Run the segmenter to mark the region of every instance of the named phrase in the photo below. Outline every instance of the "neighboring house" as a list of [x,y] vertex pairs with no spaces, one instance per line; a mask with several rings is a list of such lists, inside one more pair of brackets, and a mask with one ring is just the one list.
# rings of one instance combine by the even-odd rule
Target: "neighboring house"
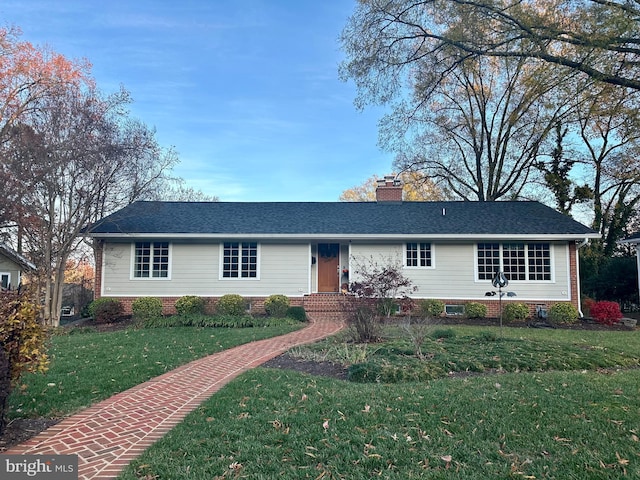
[[448,304],[450,313],[471,300],[489,305],[489,314],[497,315],[498,296],[486,296],[496,291],[491,282],[498,269],[503,271],[511,283],[505,290],[517,296],[504,297],[529,304],[531,310],[559,302],[570,302],[579,308],[579,282],[578,249],[590,239],[599,237],[593,230],[537,202],[402,202],[402,187],[387,177],[378,188],[377,202],[291,202],[257,203],[136,202],[94,224],[86,233],[97,241],[96,295],[122,299],[127,309],[137,296],[162,297],[166,312],[171,312],[176,299],[184,295],[195,295],[211,298],[210,302],[225,294],[240,294],[257,306],[270,294],[285,294],[295,304],[310,307],[332,297],[338,297],[354,258],[395,256],[402,261],[404,273],[418,288],[412,298],[437,298]]
[[2,291],[18,289],[22,282],[22,277],[23,273],[30,273],[36,270],[35,265],[24,257],[16,252],[5,244],[0,242],[0,288]]

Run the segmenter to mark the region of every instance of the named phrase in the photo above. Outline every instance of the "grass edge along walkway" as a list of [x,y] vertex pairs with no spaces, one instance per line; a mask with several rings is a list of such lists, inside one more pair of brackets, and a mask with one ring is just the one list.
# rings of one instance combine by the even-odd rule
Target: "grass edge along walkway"
[[284,335],[245,344],[196,360],[111,397],[67,418],[33,438],[3,453],[6,454],[74,454],[78,455],[79,479],[113,479],[131,461],[180,422],[187,415],[227,383],[245,371],[261,364],[295,346],[314,342],[338,332],[343,326],[340,322],[318,319],[303,329]]

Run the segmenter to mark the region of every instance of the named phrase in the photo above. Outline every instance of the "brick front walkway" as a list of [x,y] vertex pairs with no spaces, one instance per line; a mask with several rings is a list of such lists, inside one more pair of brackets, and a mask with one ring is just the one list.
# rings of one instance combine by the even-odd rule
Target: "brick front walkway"
[[77,454],[79,458],[79,479],[114,479],[127,464],[179,423],[182,419],[223,386],[244,371],[257,366],[295,346],[316,341],[335,333],[343,327],[340,322],[318,319],[303,329],[286,335],[245,344],[192,362],[114,396],[64,420],[24,443],[5,452],[5,454]]

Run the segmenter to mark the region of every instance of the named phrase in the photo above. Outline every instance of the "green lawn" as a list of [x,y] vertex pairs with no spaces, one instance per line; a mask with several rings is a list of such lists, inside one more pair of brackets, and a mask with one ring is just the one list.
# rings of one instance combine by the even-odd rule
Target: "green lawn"
[[[477,358],[474,363],[478,370],[496,371],[495,366],[482,367],[484,361],[499,362],[503,367],[511,365],[510,356],[520,357],[513,365],[534,361],[536,368],[513,367],[514,372],[397,383],[354,383],[279,370],[261,368],[243,374],[216,394],[127,468],[120,478],[197,479],[245,478],[258,479],[342,478],[349,479],[385,478],[390,479],[425,478],[611,479],[640,477],[640,369],[636,368],[640,354],[640,333],[510,329],[456,328],[453,337],[429,340],[447,352],[443,360],[435,355],[422,363],[449,361],[458,357]],[[323,357],[347,357],[374,363],[413,362],[410,351],[397,334],[390,342],[362,347],[342,345],[334,338],[308,349]]]
[[15,388],[9,399],[10,417],[58,417],[67,415],[198,358],[251,341],[289,333],[303,326],[299,324],[294,326],[282,326],[247,328],[205,328],[183,327],[143,329],[132,329],[106,333],[84,332],[52,337],[49,350],[51,362],[49,371],[43,375],[32,374],[24,375],[19,386]]

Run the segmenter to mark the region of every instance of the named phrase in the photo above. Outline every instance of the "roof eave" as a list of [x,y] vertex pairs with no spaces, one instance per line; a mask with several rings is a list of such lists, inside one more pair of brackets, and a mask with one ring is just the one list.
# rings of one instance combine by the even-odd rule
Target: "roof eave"
[[596,233],[539,234],[430,234],[426,233],[416,234],[375,234],[315,233],[284,234],[262,233],[209,233],[205,234],[199,233],[91,233],[90,237],[98,239],[159,239],[163,238],[180,239],[200,239],[204,240],[227,239],[260,239],[299,240],[346,240],[398,240],[417,239],[440,240],[484,240],[488,239],[505,240],[560,240],[564,241],[597,239],[601,236]]

